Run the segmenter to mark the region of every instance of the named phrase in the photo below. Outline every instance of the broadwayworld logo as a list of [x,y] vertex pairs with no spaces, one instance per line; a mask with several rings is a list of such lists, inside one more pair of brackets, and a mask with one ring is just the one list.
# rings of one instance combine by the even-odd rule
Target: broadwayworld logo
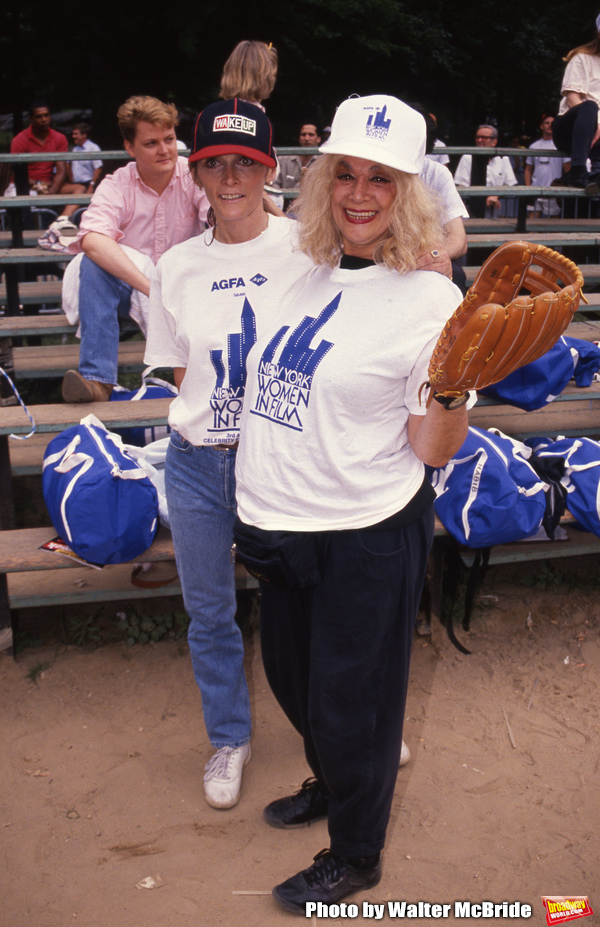
[[561,923],[583,917],[592,915],[593,911],[590,905],[588,896],[543,896],[542,899],[546,912],[546,922],[549,927],[556,924]]

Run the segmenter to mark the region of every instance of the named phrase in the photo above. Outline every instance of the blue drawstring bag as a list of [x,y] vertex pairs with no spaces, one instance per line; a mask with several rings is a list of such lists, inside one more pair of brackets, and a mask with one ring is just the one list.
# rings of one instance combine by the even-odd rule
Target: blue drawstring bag
[[149,477],[150,469],[128,455],[120,436],[110,432],[96,416],[89,415],[77,425],[67,429],[50,442],[44,455],[42,482],[43,496],[55,530],[81,558],[95,564],[123,563],[139,556],[152,544],[158,527],[158,493]]
[[575,350],[577,354],[574,375],[575,384],[579,387],[589,387],[593,380],[594,374],[600,370],[600,347],[595,343],[569,337],[564,335],[564,340],[571,350]]
[[434,471],[431,481],[436,493],[435,510],[444,527],[455,539],[471,548],[483,548],[524,539],[535,533],[541,527],[546,511],[546,491],[549,485],[538,476],[528,460],[532,452],[527,446],[495,430],[486,431],[470,426],[466,440],[453,459],[444,467]]
[[[119,386],[114,387],[110,397],[110,401],[135,401],[164,398],[175,398],[178,394],[176,387],[161,379],[148,377],[143,374],[142,379],[142,386],[135,390],[127,390]],[[164,437],[170,433],[170,427],[166,426],[135,427],[119,429],[115,429],[115,433],[119,434],[127,444],[143,447]]]
[[576,438],[567,438],[560,436],[555,440],[548,438],[529,438],[526,442],[539,458],[561,456],[565,461],[565,471],[561,481],[566,491],[566,507],[582,528],[600,537],[600,443],[586,437]]
[[[577,357],[577,351],[568,344],[568,339],[562,336],[551,349],[535,361],[518,369],[502,380],[480,391],[484,395],[494,398],[527,411],[538,409],[546,405],[562,392],[574,374]],[[574,342],[579,339],[569,339]]]

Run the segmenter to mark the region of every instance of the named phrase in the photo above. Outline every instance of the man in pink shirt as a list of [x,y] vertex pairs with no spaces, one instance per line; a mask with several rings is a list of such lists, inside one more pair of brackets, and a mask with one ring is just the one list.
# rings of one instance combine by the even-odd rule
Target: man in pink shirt
[[[104,401],[108,399],[117,380],[119,318],[130,315],[132,290],[148,296],[150,287],[149,270],[162,254],[173,246],[198,234],[205,224],[208,205],[205,195],[193,184],[186,160],[178,157],[175,129],[178,119],[176,107],[151,97],[131,97],[118,109],[117,118],[126,151],[135,160],[105,178],[98,187],[88,208],[82,216],[78,235],[68,250],[73,253],[83,252],[79,273],[79,310],[81,341],[79,371],[69,370],[63,381],[62,394],[66,402]],[[130,248],[139,254],[131,256]]]
[[[30,126],[19,133],[12,139],[10,149],[12,153],[33,153],[50,152],[55,153],[68,151],[68,141],[65,135],[51,128],[51,114],[47,105],[41,101],[35,101],[30,108]],[[30,187],[35,187],[37,192],[54,194],[58,192],[65,180],[66,174],[66,162],[50,160],[35,162],[28,164],[28,177]]]

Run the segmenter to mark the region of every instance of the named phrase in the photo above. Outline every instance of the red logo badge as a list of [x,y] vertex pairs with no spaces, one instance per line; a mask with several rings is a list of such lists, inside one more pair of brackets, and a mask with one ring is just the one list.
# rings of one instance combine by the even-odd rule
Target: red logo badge
[[587,896],[542,896],[542,900],[546,911],[546,922],[549,927],[579,918],[592,915],[593,911],[591,907]]

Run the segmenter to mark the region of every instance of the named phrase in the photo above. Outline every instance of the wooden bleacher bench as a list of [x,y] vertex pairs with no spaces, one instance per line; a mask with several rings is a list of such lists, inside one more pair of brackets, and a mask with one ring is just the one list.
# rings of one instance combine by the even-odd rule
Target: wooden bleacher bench
[[[15,379],[32,378],[62,377],[68,369],[77,368],[79,363],[79,343],[67,344],[49,344],[22,346],[14,347],[11,339],[33,336],[76,334],[77,327],[70,324],[63,312],[46,316],[8,316],[0,317],[0,346],[4,364]],[[145,368],[143,358],[145,347],[145,340],[131,340],[119,344],[118,363],[120,373],[139,373]],[[139,333],[139,327],[132,321],[122,321],[121,327],[131,332]]]
[[35,264],[44,264],[53,265],[67,263],[73,259],[74,255],[66,253],[44,250],[36,245],[35,247],[13,248],[15,247],[4,248],[0,248],[0,266]]
[[[38,606],[42,600],[44,605],[55,605],[149,597],[153,595],[181,595],[181,586],[175,570],[172,537],[166,527],[159,528],[155,541],[144,553],[125,564],[109,565],[100,570],[75,564],[65,557],[39,549],[42,545],[56,536],[54,528],[23,528],[0,534],[0,560],[4,574],[8,574],[8,589],[11,608],[16,609]],[[131,581],[132,566],[139,563],[171,564],[168,571],[162,571],[161,577],[174,580],[160,587],[134,585]],[[256,588],[257,583],[239,563],[236,567],[236,588]]]
[[[47,345],[12,348],[12,357],[15,379],[32,378],[62,377],[68,369],[77,369],[79,361],[79,343],[69,345]],[[118,353],[118,365],[120,373],[135,373],[143,371],[145,367],[143,360],[145,348],[145,341],[128,341],[119,344]]]
[[[37,241],[41,234],[42,234],[40,230],[30,230],[28,229],[23,231],[23,243],[25,246],[34,247],[37,245]],[[10,247],[12,240],[12,232],[0,230],[0,246],[5,247]]]
[[[28,305],[39,305],[43,304],[60,306],[62,301],[62,280],[49,280],[47,281],[27,281],[19,283],[19,302],[21,306]],[[6,308],[7,304],[7,286],[1,283],[0,288],[0,307]]]
[[600,231],[557,231],[537,232],[533,237],[530,233],[526,236],[517,232],[498,230],[500,231],[474,232],[467,232],[467,243],[470,248],[494,249],[508,241],[520,241],[527,238],[553,249],[576,246],[587,247],[600,247]]

